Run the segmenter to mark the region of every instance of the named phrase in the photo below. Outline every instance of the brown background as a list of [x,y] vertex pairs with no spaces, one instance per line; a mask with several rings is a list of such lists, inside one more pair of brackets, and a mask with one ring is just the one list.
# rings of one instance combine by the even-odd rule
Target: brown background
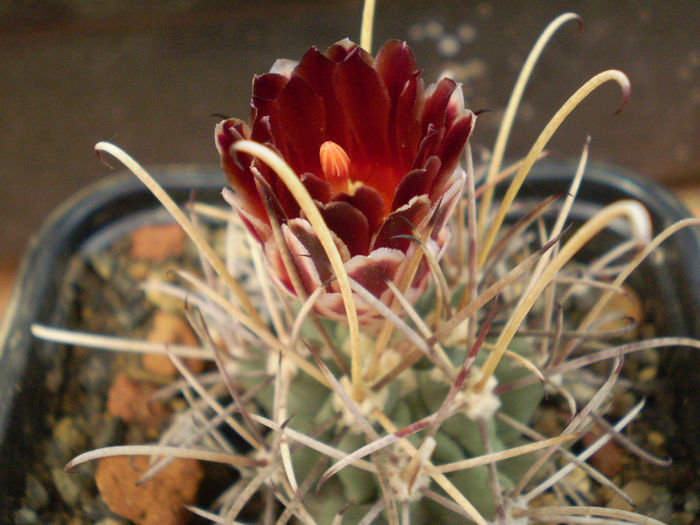
[[[245,1],[147,0],[137,4],[114,1],[57,0],[0,3],[0,310],[14,267],[30,236],[47,214],[68,196],[109,172],[91,152],[95,141],[106,139],[118,143],[145,164],[217,162],[212,139],[215,112],[246,117],[252,74],[265,72],[277,57],[299,58],[312,43],[324,48],[344,36],[359,39],[361,1]],[[508,155],[523,155],[551,115],[576,88],[595,73],[613,67],[625,71],[632,80],[632,99],[623,114],[612,117],[619,101],[619,89],[606,85],[576,110],[550,145],[564,156],[577,156],[587,133],[593,135],[592,158],[620,164],[673,186],[685,197],[700,184],[700,46],[700,8],[691,1],[584,2],[524,2],[396,1],[378,0],[375,43],[388,38],[408,39],[431,81],[448,60],[439,48],[457,41],[459,53],[451,61],[465,79],[465,92],[472,109],[494,109],[481,117],[473,143],[491,146],[500,115],[520,66],[541,30],[559,13],[575,9],[584,19],[583,31],[577,35],[574,23],[563,28],[546,50],[527,91]],[[444,31],[442,38],[417,38],[432,21]]]

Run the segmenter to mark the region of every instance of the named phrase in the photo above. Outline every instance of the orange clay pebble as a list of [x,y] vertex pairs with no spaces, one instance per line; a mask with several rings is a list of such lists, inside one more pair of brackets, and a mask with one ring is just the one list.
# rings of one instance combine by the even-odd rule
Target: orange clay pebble
[[[158,310],[154,315],[152,328],[147,337],[148,341],[172,344],[179,344],[191,346],[199,346],[198,341],[188,324],[181,317]],[[142,364],[145,369],[158,374],[170,377],[177,377],[177,370],[167,355],[159,354],[143,354],[142,359]],[[204,369],[204,362],[197,359],[189,358],[184,361],[191,372],[198,374]]]
[[161,262],[171,257],[175,257],[181,255],[183,251],[185,236],[183,231],[179,225],[172,223],[173,224],[155,225],[144,226],[131,233],[131,245],[130,256],[135,259],[146,259],[155,262]]
[[148,426],[157,426],[167,417],[168,413],[160,403],[152,401],[152,394],[157,388],[153,385],[132,379],[124,372],[120,372],[115,378],[109,391],[107,402],[107,410],[110,414],[118,417],[126,423],[139,423]]
[[148,458],[144,456],[118,456],[100,459],[95,476],[97,486],[104,501],[112,512],[130,520],[137,525],[184,525],[190,516],[184,505],[194,503],[197,491],[203,476],[203,468],[197,460],[177,458],[151,479],[140,485],[135,484],[148,468]]

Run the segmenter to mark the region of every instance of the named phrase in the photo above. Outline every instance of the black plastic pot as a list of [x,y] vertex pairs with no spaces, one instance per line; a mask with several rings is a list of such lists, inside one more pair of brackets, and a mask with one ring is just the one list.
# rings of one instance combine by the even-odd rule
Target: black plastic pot
[[[689,227],[678,232],[665,241],[629,278],[628,282],[638,293],[643,302],[647,319],[655,328],[655,336],[684,336],[700,338],[700,227]],[[587,168],[571,217],[574,222],[583,222],[594,212],[606,205],[622,199],[635,199],[644,204],[651,216],[654,235],[672,224],[691,215],[685,206],[668,190],[659,185],[618,167],[597,164]],[[663,351],[660,369],[662,379],[655,396],[656,410],[662,417],[674,417],[682,431],[681,439],[674,439],[671,452],[674,458],[686,458],[700,465],[700,353],[694,348],[674,348]],[[548,161],[536,166],[519,193],[519,198],[532,198],[539,200],[552,194],[568,192],[575,167],[567,162]],[[621,239],[615,233],[607,230],[586,248],[596,248],[596,242],[611,245]]]
[[[61,326],[66,314],[66,305],[56,298],[67,273],[69,259],[90,244],[129,226],[139,216],[156,213],[161,207],[139,181],[129,175],[115,175],[78,194],[54,212],[31,241],[20,268],[15,287],[0,329],[0,522],[9,524],[24,490],[25,467],[35,455],[35,437],[46,431],[44,418],[48,395],[43,386],[48,363],[53,352],[52,345],[35,340],[30,334],[30,325],[35,322]],[[700,336],[700,234],[697,229],[685,229],[664,243],[664,263],[649,262],[633,276],[632,283],[644,298],[658,334]],[[690,214],[683,205],[666,189],[616,168],[593,167],[587,170],[574,214],[582,220],[594,209],[623,198],[639,199],[650,210],[656,231]],[[684,430],[685,445],[700,455],[700,419],[698,389],[700,382],[700,355],[684,349],[666,350],[665,390],[674,392],[675,405],[673,409]],[[155,171],[159,180],[177,201],[186,202],[193,191],[197,199],[210,202],[221,202],[220,191],[225,179],[217,168],[174,167]],[[547,162],[536,167],[520,194],[525,198],[538,198],[567,191],[574,169],[571,164]],[[684,445],[671,452],[679,458],[686,452]],[[658,398],[666,399],[663,390]]]
[[[55,350],[54,345],[36,340],[30,333],[30,325],[35,322],[64,327],[69,307],[59,293],[68,275],[70,258],[93,243],[110,242],[150,216],[164,218],[160,204],[133,175],[123,173],[108,177],[72,197],[51,214],[42,227],[31,239],[26,253],[21,263],[13,291],[0,327],[0,523],[13,523],[13,509],[17,509],[24,490],[25,470],[36,454],[37,437],[51,431],[45,427],[45,416],[50,399],[45,387],[45,376]],[[219,168],[178,166],[155,169],[156,177],[176,201],[184,204],[194,194],[199,201],[222,202],[220,192],[225,180]]]

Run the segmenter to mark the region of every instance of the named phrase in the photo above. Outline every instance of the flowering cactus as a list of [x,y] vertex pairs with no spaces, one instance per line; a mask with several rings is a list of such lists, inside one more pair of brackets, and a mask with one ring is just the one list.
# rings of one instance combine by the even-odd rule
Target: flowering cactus
[[[156,445],[108,447],[76,457],[69,468],[91,459],[123,454],[156,455],[144,477],[153,477],[173,456],[215,461],[237,468],[240,477],[209,510],[191,506],[192,511],[217,523],[237,523],[256,494],[266,496],[260,523],[366,523],[523,523],[533,522],[660,523],[628,512],[592,506],[570,507],[566,476],[576,468],[624,498],[622,490],[584,461],[626,426],[642,407],[641,402],[612,426],[605,423],[607,399],[620,373],[622,355],[641,349],[685,344],[700,347],[698,342],[664,337],[641,344],[608,344],[611,334],[596,326],[610,298],[621,293],[625,278],[668,234],[691,223],[671,227],[651,242],[649,215],[638,202],[622,201],[601,209],[563,243],[561,234],[586,164],[586,146],[568,197],[552,226],[542,218],[555,198],[547,199],[511,226],[504,220],[528,172],[559,124],[578,103],[605,81],[617,81],[626,100],[630,85],[622,72],[611,70],[595,75],[558,110],[527,156],[504,175],[499,173],[505,144],[522,89],[544,43],[559,26],[578,17],[567,13],[553,21],[529,56],[508,108],[483,184],[477,191],[467,143],[477,117],[464,106],[460,85],[446,78],[426,89],[408,45],[390,40],[373,56],[347,39],[321,53],[312,47],[298,63],[278,60],[269,73],[254,79],[250,124],[229,118],[216,125],[216,145],[231,188],[223,194],[236,213],[224,213],[233,246],[226,265],[203,239],[196,226],[139,165],[118,148],[101,142],[96,149],[119,157],[152,190],[188,234],[221,281],[180,273],[188,288],[151,283],[149,288],[184,299],[199,313],[189,317],[202,340],[202,348],[161,347],[187,381],[167,390],[181,393],[190,403]],[[589,265],[575,263],[575,254],[601,231],[624,218],[630,224],[631,240]],[[529,426],[546,393],[561,395],[567,420],[549,437]],[[605,427],[605,434],[576,457],[568,448],[589,428],[591,418]],[[35,326],[35,335],[88,346],[115,346],[114,341],[74,337]],[[220,375],[194,374],[182,363],[184,355],[213,361]],[[570,298],[583,286],[593,305],[585,316],[573,315]],[[514,175],[495,213],[491,208],[495,180]],[[247,443],[250,449],[234,448],[225,437],[231,431]],[[642,255],[617,265],[619,257],[642,245]],[[603,360],[614,361],[607,375],[588,366]],[[462,236],[456,246],[449,245],[448,221]],[[452,213],[460,201],[466,213]],[[556,502],[538,501],[545,494]]]
[[[258,159],[234,152],[232,145],[247,138],[264,144],[275,150],[293,169],[316,204],[332,234],[349,276],[376,296],[388,300],[387,280],[397,280],[409,269],[406,263],[419,248],[410,237],[420,238],[438,259],[449,238],[445,225],[462,192],[465,176],[459,160],[477,117],[465,108],[461,87],[447,77],[425,90],[415,58],[405,42],[389,41],[373,56],[349,40],[342,40],[323,53],[312,47],[298,64],[284,60],[276,61],[270,73],[254,78],[250,126],[237,119],[226,119],[216,126],[216,143],[224,170],[235,193],[227,197],[255,237],[262,243],[274,278],[290,293],[297,292],[279,251],[288,248],[305,294],[309,295],[333,275],[319,240],[295,199],[273,171]],[[337,320],[345,316],[336,283],[329,283],[326,294],[316,304],[318,312]],[[428,272],[425,264],[417,271],[408,295],[416,297],[425,289]],[[280,224],[287,247],[281,248],[272,234],[271,219]],[[271,218],[263,200],[270,201]],[[365,303],[357,310],[369,312]]]

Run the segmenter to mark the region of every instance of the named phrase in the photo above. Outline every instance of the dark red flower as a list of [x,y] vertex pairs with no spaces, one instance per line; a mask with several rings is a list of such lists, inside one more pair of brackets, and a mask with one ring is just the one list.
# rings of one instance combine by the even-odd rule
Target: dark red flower
[[[461,193],[465,176],[459,160],[477,117],[465,108],[460,85],[447,78],[425,89],[415,58],[405,42],[387,41],[374,58],[357,45],[345,39],[322,53],[312,47],[298,64],[283,59],[276,62],[270,72],[254,79],[249,126],[237,119],[226,119],[216,126],[216,141],[224,171],[236,195],[229,199],[255,237],[262,243],[275,280],[291,293],[295,293],[275,243],[263,197],[268,199],[282,230],[306,292],[311,293],[331,276],[330,266],[316,236],[293,197],[275,173],[259,160],[233,151],[232,144],[244,138],[262,143],[273,149],[295,170],[333,234],[349,275],[382,299],[389,296],[385,279],[397,279],[417,246],[408,236],[420,237],[438,258],[449,236],[445,224]],[[344,311],[334,281],[316,305],[319,312],[332,317],[342,316]],[[414,296],[425,287],[427,271],[420,269],[407,293]],[[359,313],[369,315],[365,308],[358,299]]]

